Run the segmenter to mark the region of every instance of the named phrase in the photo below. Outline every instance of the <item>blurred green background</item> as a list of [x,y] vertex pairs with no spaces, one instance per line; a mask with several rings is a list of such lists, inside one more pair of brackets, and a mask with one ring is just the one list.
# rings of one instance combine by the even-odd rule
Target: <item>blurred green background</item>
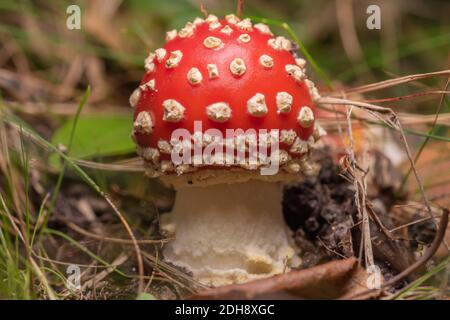
[[[160,1],[156,0],[58,1],[4,1],[0,1],[0,86],[4,97],[13,97],[19,101],[54,102],[67,102],[79,97],[88,83],[93,87],[90,103],[126,106],[128,97],[143,74],[143,61],[149,51],[162,45],[166,31],[175,28],[179,29],[188,21],[201,14],[200,7],[201,3],[208,12],[221,16],[236,11],[237,1],[215,0],[180,0]],[[442,0],[387,0],[381,1],[321,0],[311,1],[293,0],[283,1],[253,0],[244,2],[243,15],[268,18],[288,23],[319,65],[332,80],[346,86],[351,86],[402,75],[447,69],[450,61],[450,2]],[[71,4],[78,4],[81,9],[81,30],[66,30],[66,8]],[[366,26],[367,6],[377,4],[381,10],[381,30],[369,30]],[[271,27],[276,33],[286,34],[284,29]]]

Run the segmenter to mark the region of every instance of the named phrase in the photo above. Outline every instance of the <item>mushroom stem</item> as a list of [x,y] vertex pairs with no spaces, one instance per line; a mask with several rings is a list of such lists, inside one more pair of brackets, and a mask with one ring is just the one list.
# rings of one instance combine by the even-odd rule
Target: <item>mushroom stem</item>
[[173,210],[162,223],[162,228],[176,233],[176,239],[166,245],[163,251],[165,260],[177,266],[185,268],[193,273],[194,278],[204,284],[216,286],[234,283],[240,283],[289,271],[289,264],[295,252],[290,242],[287,228],[282,213],[282,183],[252,180],[246,182],[231,184],[220,184],[204,187],[186,187],[178,190]]

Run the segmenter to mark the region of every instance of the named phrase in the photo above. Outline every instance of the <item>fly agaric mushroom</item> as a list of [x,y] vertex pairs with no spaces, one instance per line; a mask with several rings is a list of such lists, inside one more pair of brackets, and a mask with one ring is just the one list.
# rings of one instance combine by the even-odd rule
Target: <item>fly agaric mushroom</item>
[[[149,55],[145,62],[146,73],[140,85],[130,97],[130,103],[135,108],[133,138],[137,145],[137,152],[145,161],[149,176],[157,177],[174,187],[177,192],[174,207],[162,227],[175,233],[176,239],[167,244],[163,251],[165,260],[190,271],[198,281],[211,285],[238,283],[288,271],[295,253],[283,219],[282,210],[282,189],[285,182],[301,180],[305,175],[314,173],[315,169],[308,161],[311,148],[324,132],[315,121],[315,100],[320,96],[312,81],[308,80],[305,73],[305,60],[294,56],[292,43],[283,37],[274,37],[268,26],[261,23],[253,25],[249,19],[241,20],[232,14],[221,20],[210,14],[206,19],[197,18],[178,31],[168,31],[165,45]],[[228,129],[255,130],[278,130],[278,149],[266,157],[256,157],[256,162],[203,161],[190,163],[174,163],[173,154],[191,157],[197,150],[203,152],[216,142],[214,133],[225,135]],[[242,142],[242,133],[221,141],[218,145],[233,151],[224,158],[235,157],[239,150],[248,156],[250,142],[267,146],[274,142],[259,134]],[[274,175],[261,175],[261,169],[267,166],[267,159],[275,155],[280,168]],[[192,133],[192,140],[180,141],[172,136],[178,128]],[[195,122],[201,122],[203,131],[197,132]],[[200,160],[205,158],[202,152]]]

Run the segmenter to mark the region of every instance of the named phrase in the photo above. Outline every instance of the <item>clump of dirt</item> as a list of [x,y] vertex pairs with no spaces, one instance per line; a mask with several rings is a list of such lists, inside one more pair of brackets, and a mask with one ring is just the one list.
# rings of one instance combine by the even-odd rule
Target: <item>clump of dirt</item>
[[307,180],[300,184],[285,189],[283,203],[283,210],[286,222],[295,233],[295,239],[297,243],[303,250],[303,267],[309,267],[317,264],[323,260],[328,260],[328,254],[322,250],[324,246],[322,242],[331,250],[337,250],[341,254],[347,257],[354,256],[353,251],[349,230],[353,224],[350,219],[356,211],[353,200],[354,192],[351,188],[350,184],[339,175],[338,167],[334,165],[331,157],[327,156],[320,161],[321,169],[318,176]]
[[[302,268],[307,268],[326,261],[354,256],[358,257],[360,252],[361,232],[358,210],[355,204],[355,191],[352,183],[343,177],[340,169],[333,159],[328,150],[324,150],[314,155],[321,167],[319,174],[297,185],[287,187],[284,192],[283,207],[284,216],[288,225],[294,232],[294,238],[297,244],[302,250]],[[408,241],[402,240],[406,237],[386,231],[395,227],[394,218],[390,210],[397,201],[403,201],[405,196],[399,192],[401,176],[397,170],[383,154],[374,151],[370,155],[373,159],[371,168],[376,174],[368,175],[368,185],[367,196],[369,201],[368,208],[370,215],[370,227],[374,257],[378,266],[384,270],[386,278],[406,268],[413,260],[413,249]]]

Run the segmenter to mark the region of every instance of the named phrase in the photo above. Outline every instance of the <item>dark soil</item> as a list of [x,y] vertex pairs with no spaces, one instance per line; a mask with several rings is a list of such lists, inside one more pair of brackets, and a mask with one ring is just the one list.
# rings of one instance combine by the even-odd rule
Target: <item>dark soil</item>
[[[361,225],[354,199],[355,193],[353,185],[341,176],[340,168],[333,160],[326,150],[316,154],[317,160],[321,166],[318,176],[310,178],[300,184],[286,188],[283,201],[283,209],[285,218],[288,225],[295,233],[294,237],[297,244],[302,250],[302,268],[307,268],[325,261],[360,255]],[[371,214],[370,226],[374,258],[387,279],[394,274],[406,268],[413,260],[413,249],[409,241],[405,241],[399,234],[391,233],[385,231],[395,227],[391,209],[394,204],[405,197],[399,191],[401,176],[386,157],[375,151],[371,156],[375,157],[374,166],[368,170],[374,170],[378,174],[368,181],[367,196],[369,200],[368,210]]]

